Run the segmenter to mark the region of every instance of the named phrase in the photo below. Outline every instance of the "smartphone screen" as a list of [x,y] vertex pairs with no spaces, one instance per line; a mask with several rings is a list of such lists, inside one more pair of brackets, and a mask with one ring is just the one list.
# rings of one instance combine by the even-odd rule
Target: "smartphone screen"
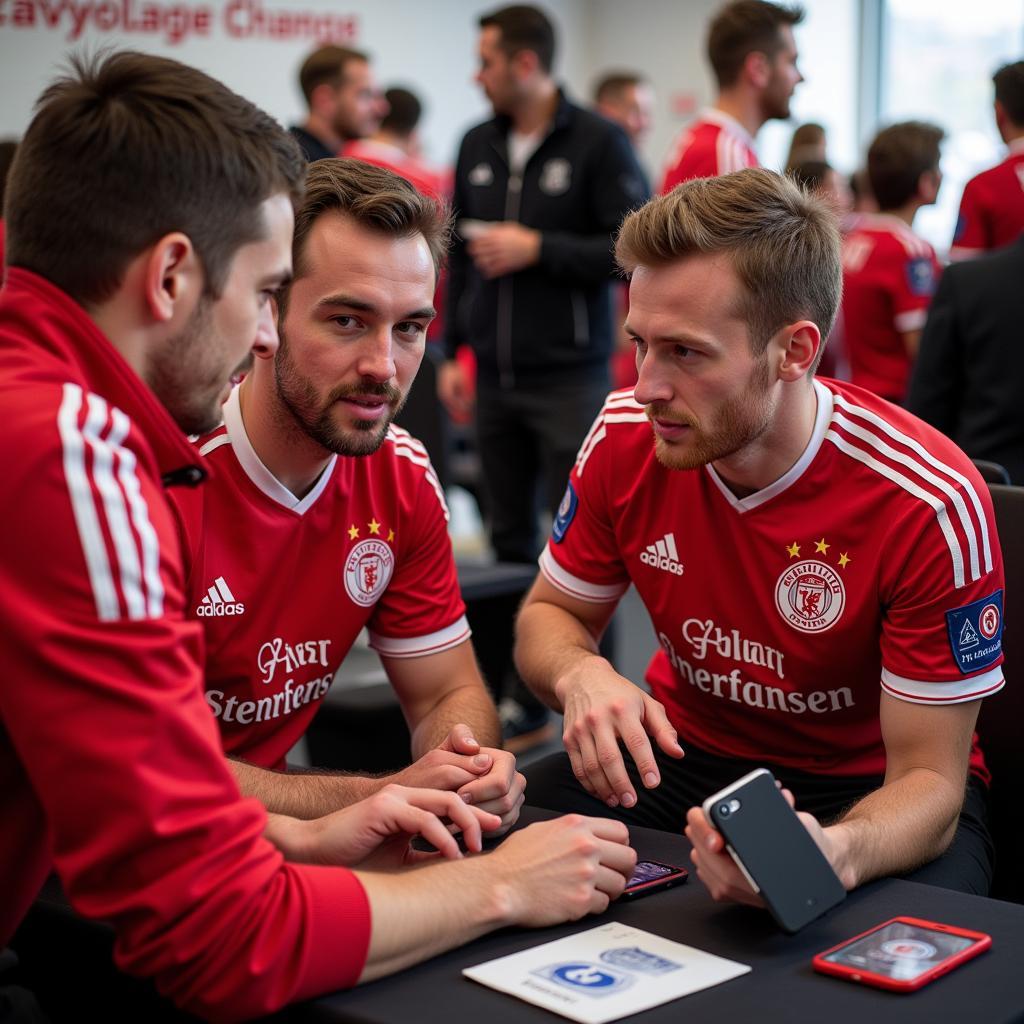
[[663,888],[667,888],[685,881],[689,872],[683,868],[659,862],[649,861],[638,861],[624,891],[623,895],[627,897],[633,897]]
[[883,976],[894,981],[912,981],[935,968],[947,959],[969,948],[977,941],[969,937],[901,922],[893,921],[823,956],[824,961]]

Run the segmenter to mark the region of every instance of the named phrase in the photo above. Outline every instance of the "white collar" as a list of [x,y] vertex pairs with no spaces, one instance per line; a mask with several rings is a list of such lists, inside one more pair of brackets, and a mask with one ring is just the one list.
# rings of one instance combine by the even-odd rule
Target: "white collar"
[[224,423],[236,457],[243,470],[256,487],[270,499],[299,515],[303,515],[315,503],[326,487],[333,473],[337,460],[337,455],[333,455],[315,485],[302,499],[298,498],[280,482],[262,462],[252,446],[245,430],[240,407],[240,385],[232,389],[230,396],[223,406]]
[[701,121],[713,123],[735,135],[751,149],[756,151],[755,139],[739,121],[731,115],[717,108],[707,108],[701,112],[698,119]]

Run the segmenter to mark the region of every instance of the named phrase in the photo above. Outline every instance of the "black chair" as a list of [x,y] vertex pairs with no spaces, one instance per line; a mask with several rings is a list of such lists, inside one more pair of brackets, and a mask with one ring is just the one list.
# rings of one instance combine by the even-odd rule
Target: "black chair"
[[985,481],[990,484],[996,484],[1009,486],[1011,483],[1011,478],[1009,473],[1005,467],[998,463],[992,461],[980,459],[972,459],[973,464]]
[[1024,628],[1016,628],[1024,619],[1024,488],[993,484],[990,488],[1003,557],[1006,584],[1003,643],[1007,684],[996,696],[983,701],[977,727],[981,745],[992,776],[991,797],[991,826],[996,849],[996,865],[992,896],[1024,904],[1024,745]]

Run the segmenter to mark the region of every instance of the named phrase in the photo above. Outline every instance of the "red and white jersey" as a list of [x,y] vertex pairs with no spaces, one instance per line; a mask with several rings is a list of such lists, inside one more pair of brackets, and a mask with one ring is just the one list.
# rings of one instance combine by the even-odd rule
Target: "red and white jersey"
[[894,402],[903,402],[913,364],[902,335],[923,328],[941,269],[932,246],[897,217],[885,214],[864,214],[843,239],[843,300],[841,310],[852,382]]
[[154,977],[160,990],[197,1015],[215,1019],[260,1017],[291,1001],[356,983],[362,971],[371,933],[368,900],[355,874],[344,869],[288,864],[263,835],[267,813],[256,800],[241,799],[202,692],[202,630],[186,618],[180,540],[164,486],[193,486],[203,477],[201,462],[162,405],[78,304],[43,278],[12,267],[0,296],[0,406],[5,410],[0,455],[4,471],[0,549],[0,648],[5,654],[0,690],[0,946],[6,944],[48,873],[55,868],[74,907],[85,916],[112,921],[116,931],[115,958],[121,969]]
[[970,180],[965,187],[949,257],[954,260],[974,257],[986,251],[1012,244],[1024,231],[1024,138],[1013,141],[1009,146],[1009,155],[1002,163],[981,173]]
[[300,501],[263,466],[244,431],[237,387],[224,407],[224,425],[195,443],[212,476],[205,488],[176,495],[191,555],[187,587],[188,615],[202,622],[206,643],[206,700],[220,727],[226,753],[267,768],[283,768],[286,753],[306,731],[341,662],[365,625],[372,646],[384,658],[414,658],[444,651],[468,640],[469,633],[447,530],[447,507],[424,446],[393,424],[381,449],[367,457],[333,457],[313,489]]
[[[682,740],[720,756],[765,761],[825,775],[881,774],[886,766],[879,722],[879,689],[903,701],[938,706],[977,699],[1001,689],[1002,563],[988,490],[970,462],[949,440],[913,416],[852,385],[816,379],[817,413],[811,440],[797,463],[775,483],[740,500],[709,465],[693,471],[669,470],[658,462],[646,413],[629,392],[613,392],[584,442],[540,566],[549,583],[576,599],[614,603],[633,582],[648,611],[661,645],[646,676]],[[971,768],[984,774],[983,762],[975,745]]]
[[736,119],[719,110],[712,108],[705,111],[679,135],[667,160],[660,192],[665,194],[682,182],[696,178],[717,176],[759,165],[753,138]]

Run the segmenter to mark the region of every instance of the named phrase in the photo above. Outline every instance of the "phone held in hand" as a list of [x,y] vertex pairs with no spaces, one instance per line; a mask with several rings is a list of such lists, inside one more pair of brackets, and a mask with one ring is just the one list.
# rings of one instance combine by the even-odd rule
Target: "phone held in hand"
[[687,869],[655,861],[640,860],[635,866],[633,874],[620,898],[635,899],[685,882],[689,874]]
[[935,922],[908,917],[896,917],[815,956],[812,963],[815,970],[856,982],[898,992],[915,991],[990,948],[992,941],[990,935]]
[[703,805],[704,814],[726,841],[728,851],[755,891],[761,895],[777,923],[787,932],[794,933],[842,901],[847,893],[825,856],[779,790],[773,775],[762,767],[750,773],[707,799]]

